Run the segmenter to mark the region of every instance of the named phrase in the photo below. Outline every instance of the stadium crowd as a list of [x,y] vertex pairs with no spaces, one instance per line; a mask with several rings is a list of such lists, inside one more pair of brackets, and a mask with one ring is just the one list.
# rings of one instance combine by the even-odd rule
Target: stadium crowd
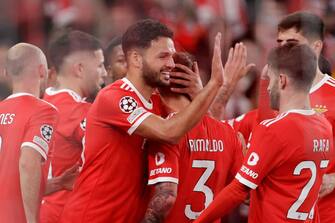
[[3,29],[5,34],[1,36],[0,61],[1,76],[0,81],[0,178],[3,185],[0,191],[0,222],[12,223],[127,222],[219,222],[224,223],[247,222],[309,222],[332,223],[335,218],[335,153],[333,145],[335,136],[335,80],[332,76],[335,58],[332,52],[335,47],[334,30],[334,1],[140,1],[78,1],[56,0],[42,1],[16,1],[5,4],[20,6],[16,13],[4,12]]

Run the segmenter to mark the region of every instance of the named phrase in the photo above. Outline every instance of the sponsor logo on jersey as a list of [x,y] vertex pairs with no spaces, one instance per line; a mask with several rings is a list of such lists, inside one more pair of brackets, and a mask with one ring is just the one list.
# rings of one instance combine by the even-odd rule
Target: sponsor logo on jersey
[[131,113],[136,109],[138,105],[136,101],[133,97],[129,96],[124,96],[126,97],[121,98],[119,104],[120,109],[125,113]]
[[241,171],[243,172],[247,175],[254,179],[255,179],[257,178],[259,174],[251,170],[247,167],[243,165],[242,164]]
[[156,166],[160,166],[161,165],[165,162],[165,155],[163,153],[159,152],[157,152],[155,156],[155,160]]
[[258,163],[259,159],[259,157],[257,153],[253,152],[252,152],[249,157],[247,163],[249,166],[254,166]]
[[86,118],[82,120],[80,124],[80,128],[84,131],[86,131]]
[[130,124],[134,124],[132,123],[140,116],[147,111],[142,107],[139,107],[137,108],[129,115],[127,119]]
[[320,114],[328,111],[327,106],[323,105],[315,105],[315,107],[313,109],[315,112],[320,113]]
[[45,124],[41,126],[40,130],[42,138],[49,143],[51,139],[53,131],[53,130],[52,126]]
[[168,174],[172,173],[172,168],[166,167],[162,168],[158,168],[150,171],[150,176],[153,176],[159,174]]

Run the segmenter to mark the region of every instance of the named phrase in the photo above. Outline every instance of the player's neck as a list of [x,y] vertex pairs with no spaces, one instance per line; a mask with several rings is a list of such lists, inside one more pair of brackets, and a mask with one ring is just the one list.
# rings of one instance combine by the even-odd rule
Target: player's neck
[[143,78],[142,79],[140,74],[135,74],[135,73],[128,70],[126,77],[134,86],[137,90],[145,99],[149,101],[154,90],[154,88],[146,84]]
[[58,78],[58,84],[56,88],[58,90],[64,89],[68,89],[73,91],[82,97],[84,97],[83,92],[82,92],[80,87],[76,80],[72,80],[69,78],[65,76],[59,75]]
[[161,98],[165,106],[168,108],[169,112],[178,112],[183,110],[191,103],[189,99],[186,96],[179,94],[180,95],[173,93],[170,95],[161,95]]
[[317,72],[312,84],[312,87],[319,83],[324,77],[326,75],[322,73],[319,68],[317,68]]
[[38,98],[39,98],[40,94],[40,88],[38,84],[32,85],[27,85],[26,83],[20,82],[15,82],[17,83],[13,83],[12,93],[14,94],[19,93],[26,93],[31,94]]
[[295,93],[294,96],[286,96],[281,98],[280,105],[279,113],[287,112],[288,111],[294,109],[304,110],[308,110],[311,109],[309,95],[303,92],[299,93]]

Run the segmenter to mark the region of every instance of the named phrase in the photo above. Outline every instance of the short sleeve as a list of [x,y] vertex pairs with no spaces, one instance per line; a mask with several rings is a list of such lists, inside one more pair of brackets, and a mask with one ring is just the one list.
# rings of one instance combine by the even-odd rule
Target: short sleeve
[[144,120],[152,114],[143,107],[135,93],[128,91],[124,91],[110,90],[109,92],[105,92],[97,98],[96,114],[98,118],[108,125],[116,126],[127,132],[130,136]]
[[29,147],[35,150],[40,153],[42,157],[46,160],[49,151],[53,145],[53,137],[57,123],[58,119],[58,113],[55,108],[51,107],[52,106],[46,104],[45,106],[41,106],[40,108],[36,110],[29,120],[28,124],[27,124],[21,147]]
[[268,127],[261,125],[259,125],[255,130],[251,137],[250,142],[250,147],[245,157],[242,165],[239,171],[235,177],[240,182],[245,185],[252,189],[256,189],[258,185],[262,182],[263,178],[275,167],[282,162],[283,157],[283,153],[281,144],[278,138],[274,132]]
[[179,178],[179,149],[178,145],[174,145],[152,142],[148,143],[148,174],[149,176],[148,185],[151,185],[163,182],[170,182],[178,184]]

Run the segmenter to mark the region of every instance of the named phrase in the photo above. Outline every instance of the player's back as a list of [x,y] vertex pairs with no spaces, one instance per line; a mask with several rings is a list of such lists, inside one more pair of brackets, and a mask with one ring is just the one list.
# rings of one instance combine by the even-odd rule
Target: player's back
[[[49,177],[55,177],[61,175],[66,170],[80,161],[82,149],[82,139],[84,135],[85,126],[84,123],[90,104],[86,102],[76,93],[68,89],[57,90],[52,88],[47,88],[43,99],[56,106],[59,112],[59,124],[56,132],[55,133],[55,147],[50,153],[49,159],[50,157]],[[45,197],[44,196],[40,212],[40,222],[58,222],[64,205],[71,191],[62,190]]]
[[242,161],[242,149],[234,131],[229,125],[213,119],[206,115],[198,125],[188,132],[179,145],[179,172],[178,193],[176,201],[174,206],[167,218],[165,222],[191,222],[200,215],[201,212],[209,205],[220,190],[224,188],[233,178],[240,166]]
[[[21,148],[27,146],[36,150],[46,161],[54,123],[55,125],[57,112],[55,108],[43,101],[29,94],[20,93],[12,95],[0,103],[0,182],[2,182],[0,193],[0,216],[1,222],[16,223],[26,222],[23,206],[20,185],[19,162]],[[49,121],[39,124],[38,119],[44,116],[50,116]],[[42,180],[42,187],[41,191],[43,191],[44,182]]]
[[87,116],[87,125],[85,137],[84,157],[83,155],[84,164],[83,168],[75,184],[74,191],[65,208],[62,218],[62,222],[138,222],[144,216],[146,204],[148,198],[145,189],[146,179],[144,178],[145,158],[142,146],[145,138],[132,134],[140,123],[148,116],[150,112],[158,114],[159,102],[157,97],[152,97],[150,104],[143,102],[143,99],[127,79],[123,79],[113,83],[102,90],[98,95]]
[[[263,121],[257,128],[250,142],[251,146],[256,145],[265,146],[268,148],[262,148],[260,153],[250,154],[246,166],[242,166],[240,173],[246,179],[255,187],[258,185],[258,189],[251,191],[251,205],[249,217],[249,222],[253,223],[270,222],[304,222],[313,218],[314,212],[313,208],[317,200],[320,186],[322,181],[322,177],[329,162],[334,156],[331,127],[328,122],[323,116],[311,111],[291,110],[290,112],[284,113],[273,119]],[[255,142],[263,140],[263,145]]]

